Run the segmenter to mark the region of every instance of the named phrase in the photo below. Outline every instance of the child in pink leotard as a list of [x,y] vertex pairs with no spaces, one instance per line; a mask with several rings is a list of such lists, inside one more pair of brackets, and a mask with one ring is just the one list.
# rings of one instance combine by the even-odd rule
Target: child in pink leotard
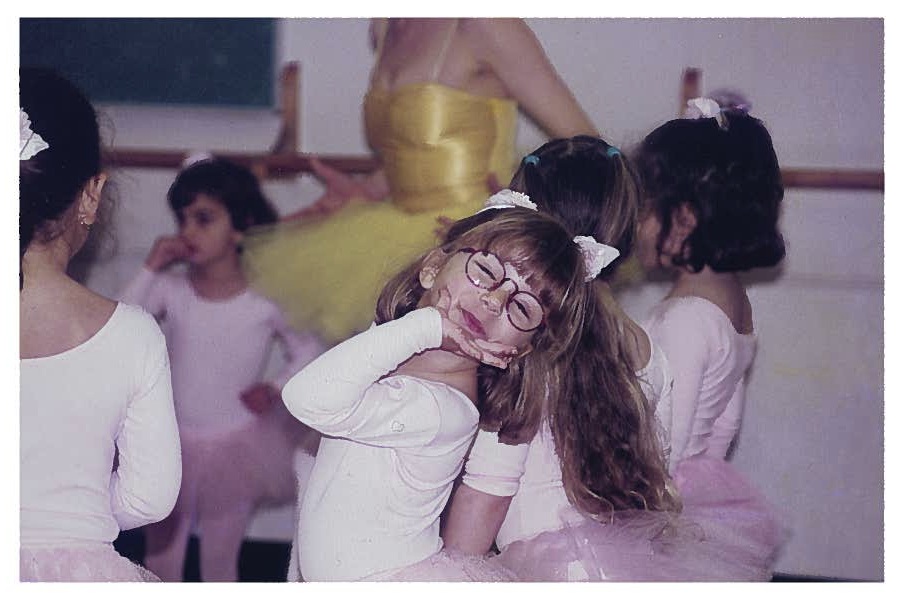
[[781,534],[771,509],[759,492],[724,459],[739,428],[745,400],[746,378],[758,345],[750,303],[739,274],[753,268],[775,266],[785,256],[785,244],[778,227],[783,190],[777,157],[770,136],[762,122],[738,108],[721,109],[714,100],[699,98],[689,102],[691,118],[673,120],[657,128],[642,141],[637,156],[650,206],[639,227],[638,255],[645,269],[663,269],[674,274],[674,283],[665,298],[653,309],[645,326],[668,355],[674,375],[670,429],[671,439],[670,467],[685,505],[685,513],[702,526],[706,536],[723,544],[723,553],[743,562],[753,578],[768,579]]
[[[275,217],[252,172],[224,160],[205,159],[181,171],[167,195],[178,222],[178,235],[158,238],[142,269],[123,296],[143,306],[161,320],[171,354],[173,387],[182,447],[184,474],[179,500],[169,518],[146,529],[146,564],[165,581],[181,581],[187,540],[194,525],[200,537],[200,577],[205,581],[236,581],[238,556],[244,533],[255,509],[262,503],[283,504],[297,495],[293,465],[295,449],[301,444],[313,451],[318,435],[289,417],[280,401],[280,388],[291,374],[315,357],[323,348],[313,336],[302,335],[289,327],[279,307],[248,287],[240,262],[240,245],[247,227],[272,221]],[[272,381],[260,380],[273,338],[280,338],[290,361]],[[186,261],[187,273],[164,272],[171,264]]]

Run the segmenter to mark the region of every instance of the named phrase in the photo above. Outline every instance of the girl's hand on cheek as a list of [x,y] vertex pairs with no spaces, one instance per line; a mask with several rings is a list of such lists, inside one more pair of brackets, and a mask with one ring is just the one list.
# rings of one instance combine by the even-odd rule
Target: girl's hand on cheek
[[440,289],[438,293],[437,301],[434,306],[440,313],[442,317],[442,323],[443,341],[440,349],[469,357],[479,362],[504,369],[518,352],[517,347],[481,339],[474,336],[468,331],[458,325],[449,318],[450,296],[446,289]]
[[475,339],[474,344],[479,348],[481,355],[480,362],[502,369],[505,369],[518,353],[518,347],[497,342],[493,342],[488,340]]

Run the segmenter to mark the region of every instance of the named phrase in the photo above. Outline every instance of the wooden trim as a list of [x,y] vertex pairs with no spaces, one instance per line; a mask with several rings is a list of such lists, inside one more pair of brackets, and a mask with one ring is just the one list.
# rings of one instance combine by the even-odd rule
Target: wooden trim
[[[311,172],[310,161],[311,154],[303,153],[282,153],[276,154],[211,152],[214,156],[235,162],[253,170],[264,169],[268,178],[283,178]],[[107,151],[104,157],[105,165],[111,168],[179,169],[184,161],[191,153],[190,151],[160,151],[123,148]],[[370,156],[360,155],[316,155],[322,162],[347,173],[366,173],[376,170],[379,164],[377,160]]]
[[[300,76],[300,65],[289,61],[282,70],[280,80],[279,111],[282,122],[278,137],[270,153],[213,153],[218,157],[246,166],[261,179],[288,178],[311,172],[310,154],[296,152],[299,135],[299,115],[298,104]],[[867,170],[809,169],[782,169],[782,175],[785,188],[811,188],[884,190],[884,171]],[[105,163],[110,168],[144,168],[179,169],[190,151],[147,150],[120,148],[106,152]],[[379,163],[373,156],[357,155],[315,155],[324,163],[345,173],[368,173],[378,169]],[[700,95],[702,70],[688,67],[682,74],[681,111],[685,108],[687,99]]]
[[873,190],[884,191],[884,172],[873,170],[851,170],[829,169],[818,170],[810,169],[782,169],[782,178],[785,188],[809,188],[842,189]]
[[[788,168],[781,171],[785,188],[855,189],[862,190],[884,190],[884,172],[879,170],[799,169]],[[238,153],[213,153],[218,157],[232,161],[254,170],[263,169],[268,178],[285,178],[311,172],[310,161],[311,154],[303,153],[260,154]],[[190,151],[157,151],[121,148],[107,153],[105,157],[106,166],[120,168],[147,168],[178,169]],[[315,155],[324,163],[346,173],[368,173],[378,169],[379,163],[374,157],[362,155]]]

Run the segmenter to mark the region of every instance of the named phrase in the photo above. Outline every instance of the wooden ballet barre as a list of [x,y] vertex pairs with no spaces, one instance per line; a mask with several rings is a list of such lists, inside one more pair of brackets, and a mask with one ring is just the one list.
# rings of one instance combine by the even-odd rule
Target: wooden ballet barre
[[871,170],[797,169],[782,169],[782,177],[784,188],[815,188],[838,189],[884,190],[884,172]]
[[[261,170],[270,178],[289,177],[299,174],[312,172],[310,157],[315,156],[322,162],[334,168],[347,173],[368,173],[377,169],[380,163],[374,157],[360,156],[294,153],[273,153],[263,154],[211,152],[216,157],[234,162],[257,172]],[[109,151],[103,156],[107,167],[179,169],[191,152],[141,150],[121,148]]]
[[[783,183],[786,188],[853,189],[864,190],[884,190],[884,171],[865,170],[814,169],[782,168]],[[256,172],[262,171],[270,178],[289,177],[311,172],[310,160],[311,154],[301,153],[282,153],[260,154],[238,153],[213,153],[218,157],[232,161],[252,169]],[[109,167],[178,169],[190,153],[186,151],[181,152],[128,149],[116,149],[105,154],[106,163]],[[378,168],[379,163],[374,157],[353,155],[315,155],[324,163],[345,173],[370,173]]]

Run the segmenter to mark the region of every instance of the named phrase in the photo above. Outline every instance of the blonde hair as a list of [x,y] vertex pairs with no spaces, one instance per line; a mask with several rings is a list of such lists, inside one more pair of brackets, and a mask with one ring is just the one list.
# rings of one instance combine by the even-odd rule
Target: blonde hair
[[[584,284],[585,268],[580,252],[569,231],[555,218],[528,209],[515,208],[487,211],[457,222],[438,249],[448,258],[463,248],[488,249],[498,254],[524,276],[544,307],[545,317],[543,325],[535,332],[531,342],[532,350],[513,360],[505,371],[484,364],[479,367],[479,407],[482,428],[499,432],[501,441],[512,443],[528,442],[537,431],[547,404],[558,402],[556,396],[567,391],[568,361],[580,338],[587,313],[594,304],[592,286]],[[417,307],[425,291],[419,281],[419,273],[430,253],[423,255],[389,281],[383,289],[376,306],[376,323],[397,319]]]

